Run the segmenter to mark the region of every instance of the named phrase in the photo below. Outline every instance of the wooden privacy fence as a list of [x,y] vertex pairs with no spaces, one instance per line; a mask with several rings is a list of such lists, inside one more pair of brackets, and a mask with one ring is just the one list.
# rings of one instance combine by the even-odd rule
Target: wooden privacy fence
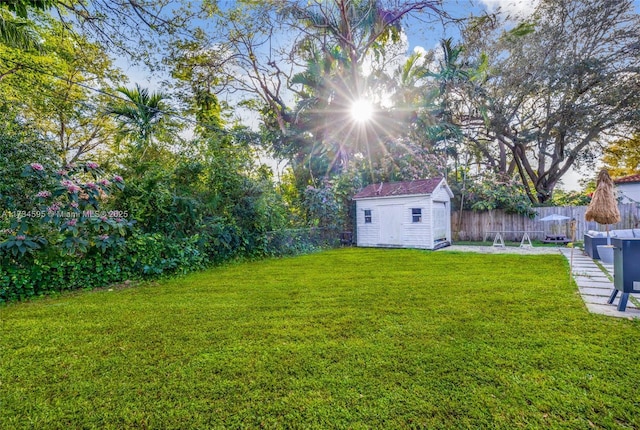
[[[542,207],[533,209],[538,213],[535,218],[531,219],[525,216],[516,214],[508,214],[501,210],[496,210],[484,212],[466,211],[458,211],[452,212],[451,226],[454,240],[468,240],[472,241],[493,240],[495,233],[487,233],[499,231],[506,232],[503,239],[508,240],[521,241],[523,231],[531,232],[530,236],[532,240],[543,240],[546,234],[563,234],[571,238],[570,223],[571,219],[576,219],[576,240],[581,241],[585,232],[592,230],[604,231],[606,227],[595,222],[585,222],[585,213],[588,206],[568,206],[566,207]],[[638,204],[619,204],[621,222],[610,226],[610,229],[640,228],[640,208]],[[570,218],[570,220],[545,222],[538,220],[552,214],[564,215]]]

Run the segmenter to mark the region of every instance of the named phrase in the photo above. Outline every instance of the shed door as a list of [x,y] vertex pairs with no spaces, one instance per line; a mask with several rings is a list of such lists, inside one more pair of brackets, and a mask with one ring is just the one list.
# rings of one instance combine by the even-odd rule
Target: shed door
[[433,220],[433,229],[434,241],[443,240],[447,240],[448,220],[449,214],[447,208],[446,202],[433,202],[434,219]]
[[380,229],[380,244],[385,245],[402,245],[401,239],[402,225],[402,206],[388,205],[384,206],[380,206],[380,217],[379,221]]

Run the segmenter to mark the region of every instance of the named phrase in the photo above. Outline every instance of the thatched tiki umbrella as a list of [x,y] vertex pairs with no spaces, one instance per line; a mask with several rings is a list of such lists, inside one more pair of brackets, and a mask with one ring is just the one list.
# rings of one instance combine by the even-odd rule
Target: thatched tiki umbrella
[[614,224],[620,222],[621,218],[615,194],[615,190],[613,182],[606,169],[602,169],[598,175],[596,189],[593,194],[592,199],[585,214],[586,221],[594,221],[600,224],[606,225],[607,239],[607,244],[610,245],[609,224]]

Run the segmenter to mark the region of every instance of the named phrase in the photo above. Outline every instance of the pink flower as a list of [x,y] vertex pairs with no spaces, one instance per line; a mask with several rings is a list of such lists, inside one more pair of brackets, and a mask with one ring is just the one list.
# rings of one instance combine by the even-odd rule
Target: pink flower
[[105,216],[101,216],[100,219],[101,221],[106,222],[108,221],[108,218]]
[[30,166],[33,170],[39,171],[43,171],[44,169],[44,168],[41,164],[37,163],[31,163]]
[[48,209],[49,212],[55,212],[59,211],[61,207],[60,206],[58,203],[53,203]]
[[22,241],[26,240],[26,236],[22,235],[18,235],[17,237],[16,235],[16,240],[18,240]]
[[104,186],[109,186],[110,184],[109,180],[103,179],[99,181],[99,185],[100,184]]
[[105,241],[109,239],[109,235],[105,234],[104,235],[100,235],[99,238],[100,240]]
[[121,218],[117,218],[115,221],[118,223],[121,223],[125,221]]
[[97,163],[93,162],[90,162],[86,163],[86,166],[91,169],[96,169],[100,166]]
[[58,169],[56,173],[59,175],[64,176],[68,174],[68,171],[66,170],[60,169],[59,171]]
[[76,219],[73,219],[69,220],[66,224],[69,226],[75,226],[77,224],[77,220]]
[[120,176],[119,175],[115,175],[113,178],[113,182],[117,182],[121,183],[123,182],[123,178]]
[[47,191],[39,191],[36,196],[40,198],[47,198],[51,196],[51,192]]
[[98,189],[96,184],[92,182],[89,182],[85,184],[87,188],[94,190]]
[[71,201],[70,206],[74,208],[78,208],[79,206],[80,205],[76,202],[72,202]]
[[64,187],[67,188],[68,192],[73,193],[77,193],[82,189],[77,185],[72,182],[73,181],[68,180],[64,180],[61,182]]

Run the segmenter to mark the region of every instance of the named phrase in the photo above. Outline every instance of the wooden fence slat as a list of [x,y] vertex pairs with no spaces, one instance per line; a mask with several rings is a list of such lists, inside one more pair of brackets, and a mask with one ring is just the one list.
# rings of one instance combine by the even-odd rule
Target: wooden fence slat
[[[539,232],[530,234],[532,240],[543,240],[546,233],[563,234],[570,238],[570,222],[571,218],[576,220],[576,240],[582,240],[584,233],[590,230],[605,231],[605,226],[592,222],[586,222],[584,216],[588,206],[567,206],[565,207],[546,207],[534,208],[538,215],[533,219],[517,214],[508,214],[501,210],[480,212],[468,211],[454,211],[451,215],[452,232],[454,241],[461,240],[481,241],[485,239],[487,231],[524,231]],[[640,228],[640,207],[634,203],[620,204],[621,222],[608,226],[612,229]],[[570,220],[561,221],[543,222],[538,220],[552,214],[567,216]],[[521,234],[507,234],[505,240],[521,240]]]

